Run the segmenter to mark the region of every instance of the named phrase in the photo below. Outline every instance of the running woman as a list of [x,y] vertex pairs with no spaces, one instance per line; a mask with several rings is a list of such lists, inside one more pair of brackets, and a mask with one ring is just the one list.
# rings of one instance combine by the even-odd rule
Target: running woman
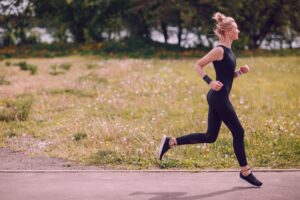
[[[214,14],[213,19],[216,20],[216,27],[214,31],[219,38],[218,42],[219,44],[198,61],[195,66],[196,71],[209,86],[211,88],[207,95],[207,100],[209,105],[208,118],[208,127],[206,133],[194,133],[175,138],[163,136],[161,142],[158,153],[158,159],[162,159],[163,155],[171,148],[178,145],[182,145],[202,143],[213,143],[217,139],[222,121],[230,130],[233,137],[233,146],[236,157],[241,168],[240,174],[240,178],[254,186],[260,187],[262,184],[253,174],[247,162],[244,143],[244,130],[229,99],[229,95],[232,87],[233,79],[243,74],[247,74],[250,68],[246,65],[242,66],[239,70],[235,71],[236,65],[236,59],[234,54],[231,49],[232,41],[239,39],[239,29],[234,19],[218,12]],[[212,80],[204,71],[204,67],[212,62],[216,73],[216,80]]]

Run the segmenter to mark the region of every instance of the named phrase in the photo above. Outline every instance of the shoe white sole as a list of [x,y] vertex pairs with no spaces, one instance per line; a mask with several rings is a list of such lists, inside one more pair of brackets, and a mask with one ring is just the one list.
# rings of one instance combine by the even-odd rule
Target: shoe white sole
[[157,153],[157,159],[161,160],[160,159],[160,156],[162,152],[163,147],[167,137],[164,135],[163,136],[161,139],[161,141],[159,149]]

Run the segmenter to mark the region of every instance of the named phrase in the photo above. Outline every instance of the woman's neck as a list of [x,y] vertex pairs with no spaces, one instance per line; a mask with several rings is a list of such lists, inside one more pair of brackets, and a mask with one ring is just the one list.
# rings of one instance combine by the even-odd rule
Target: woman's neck
[[219,40],[219,44],[223,45],[229,48],[231,48],[232,40],[230,40],[226,38],[220,38]]

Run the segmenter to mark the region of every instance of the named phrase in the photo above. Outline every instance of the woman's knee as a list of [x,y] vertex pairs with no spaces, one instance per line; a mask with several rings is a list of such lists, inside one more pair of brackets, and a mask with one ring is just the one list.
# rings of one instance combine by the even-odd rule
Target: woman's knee
[[206,133],[207,143],[214,143],[217,139],[218,132],[208,132]]

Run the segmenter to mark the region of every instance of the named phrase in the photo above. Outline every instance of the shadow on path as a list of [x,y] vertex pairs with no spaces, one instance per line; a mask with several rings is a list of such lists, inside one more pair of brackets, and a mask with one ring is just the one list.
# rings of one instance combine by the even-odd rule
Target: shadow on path
[[254,189],[258,189],[254,187],[249,186],[251,187],[234,187],[230,189],[213,192],[205,194],[190,196],[182,196],[188,193],[184,192],[140,192],[140,191],[129,194],[131,195],[148,195],[155,196],[148,199],[149,200],[191,200],[195,200],[221,195],[227,193],[228,193],[241,190]]

